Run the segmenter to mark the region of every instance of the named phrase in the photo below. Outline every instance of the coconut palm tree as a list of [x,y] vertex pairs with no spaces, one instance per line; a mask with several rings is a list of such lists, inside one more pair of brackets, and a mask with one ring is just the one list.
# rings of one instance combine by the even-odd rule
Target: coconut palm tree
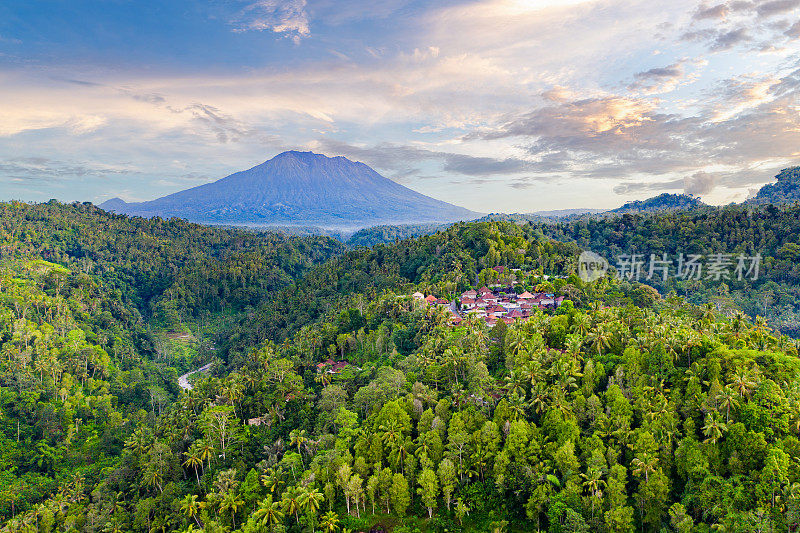
[[726,424],[730,423],[729,422],[729,416],[731,407],[738,407],[738,402],[735,395],[735,392],[731,386],[727,385],[717,396],[717,401],[719,402],[720,408],[725,408],[726,418]]
[[740,398],[748,397],[756,385],[755,381],[751,378],[749,373],[741,369],[740,369],[733,378],[732,384],[734,388],[739,394]]
[[320,507],[325,498],[322,492],[321,492],[315,487],[311,487],[302,490],[298,503],[301,509],[311,517],[316,517]]
[[657,467],[658,459],[650,453],[646,452],[639,457],[634,458],[631,464],[633,474],[638,476],[643,474],[647,483],[649,480],[649,473],[655,472]]
[[290,432],[290,445],[296,446],[301,459],[301,463],[304,466],[302,459],[302,447],[307,443],[308,439],[306,430],[299,430],[295,429]]
[[207,461],[207,465],[210,469],[210,461],[214,454],[214,448],[213,444],[208,440],[202,439],[195,442],[196,446],[197,445],[201,460]]
[[333,533],[339,529],[338,522],[339,524],[339,519],[338,514],[332,511],[329,511],[323,515],[320,524],[323,528],[326,533]]
[[583,486],[589,490],[591,496],[592,506],[591,511],[592,515],[592,519],[594,519],[594,509],[595,501],[602,492],[601,488],[607,484],[602,479],[602,472],[597,468],[590,468],[586,474],[581,474],[581,477],[584,479]]
[[284,513],[281,508],[281,502],[273,501],[272,495],[268,495],[265,499],[260,502],[257,509],[254,513],[254,517],[262,526],[267,527],[272,531],[275,525],[276,525],[282,521],[284,517]]
[[202,467],[203,463],[199,450],[193,445],[184,455],[186,456],[186,460],[182,463],[184,467],[194,469],[198,486],[200,485],[199,479],[199,475],[198,470]]
[[302,495],[302,490],[295,487],[284,492],[282,496],[282,509],[285,514],[294,514],[298,525],[299,523],[300,499]]
[[612,336],[608,326],[604,323],[600,323],[591,333],[588,334],[587,338],[596,350],[599,356],[601,356],[603,349],[609,347],[611,342]]
[[197,495],[186,495],[180,503],[180,509],[187,517],[194,520],[201,529],[203,525],[198,518],[198,514],[201,508],[201,504],[198,500]]
[[226,492],[220,505],[220,510],[224,512],[229,510],[232,520],[233,528],[236,529],[235,516],[237,512],[244,504],[244,502],[240,496],[231,490]]
[[707,438],[703,441],[707,443],[716,444],[721,439],[724,432],[727,431],[727,425],[718,421],[716,417],[708,416],[706,419],[706,424],[702,429]]

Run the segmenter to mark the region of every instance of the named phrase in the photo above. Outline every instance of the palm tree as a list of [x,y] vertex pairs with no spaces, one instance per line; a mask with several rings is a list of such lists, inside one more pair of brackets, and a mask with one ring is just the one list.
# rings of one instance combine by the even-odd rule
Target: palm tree
[[726,416],[726,424],[730,423],[729,422],[729,414],[731,407],[738,407],[738,402],[735,396],[734,391],[730,385],[727,385],[717,396],[717,400],[721,408],[725,408]]
[[194,520],[201,529],[203,525],[198,518],[198,513],[201,507],[201,505],[198,499],[197,495],[186,495],[180,503],[180,509],[187,517]]
[[162,474],[161,470],[156,468],[152,468],[147,470],[144,475],[147,486],[156,487],[159,489],[160,493],[163,493],[163,489],[161,483],[162,478]]
[[566,336],[565,345],[566,351],[571,354],[575,356],[579,355],[581,348],[583,344],[583,336],[576,334],[570,334]]
[[316,487],[302,490],[298,503],[301,509],[305,511],[309,516],[316,517],[318,511],[322,503],[325,499],[323,493],[319,491]]
[[[124,533],[119,524],[119,520],[115,517],[112,521],[107,523],[103,529],[103,533]],[[35,532],[39,529],[34,529]]]
[[282,484],[282,478],[283,470],[275,470],[269,467],[261,477],[261,482],[269,491],[271,496],[277,492]]
[[193,445],[189,450],[189,451],[185,453],[186,459],[183,464],[184,467],[189,468],[193,468],[195,472],[198,486],[200,485],[199,479],[199,475],[198,471],[200,466],[201,468],[203,463],[201,458],[200,453]]
[[258,508],[254,513],[255,519],[263,526],[267,527],[271,530],[279,523],[283,520],[284,514],[281,508],[281,502],[273,502],[272,496],[268,495],[265,499],[260,502]]
[[644,474],[647,483],[649,480],[649,473],[655,472],[658,461],[656,457],[647,452],[644,452],[641,457],[635,457],[631,463],[633,475],[640,475]]
[[391,418],[385,424],[381,424],[378,429],[382,432],[381,439],[383,443],[387,444],[393,450],[401,436],[401,430],[399,421],[397,419]]
[[527,337],[518,327],[515,322],[508,330],[506,343],[509,351],[514,357],[516,362],[520,353],[527,351],[527,346],[528,342]]
[[592,519],[594,519],[594,509],[595,501],[600,494],[602,494],[601,487],[607,485],[602,479],[602,472],[596,468],[590,468],[586,474],[581,474],[581,477],[585,479],[583,486],[587,488],[591,495],[592,506],[591,511],[592,515]]
[[302,448],[308,440],[306,430],[299,430],[295,429],[290,432],[290,445],[296,446],[301,459],[301,463],[304,466],[302,458]]
[[589,331],[591,325],[591,321],[589,316],[581,313],[582,314],[577,314],[574,318],[574,331],[581,337],[585,337]]
[[316,373],[315,378],[315,382],[320,383],[324,387],[330,385],[331,381],[331,376],[326,370],[321,370]]
[[210,461],[213,456],[214,452],[214,446],[211,442],[203,439],[196,441],[200,455],[201,460],[207,460],[207,465],[210,469]]
[[511,370],[505,378],[505,383],[510,395],[517,395],[524,399],[526,395],[525,385],[526,377],[512,370]]
[[224,496],[222,501],[220,504],[220,510],[225,511],[230,511],[232,520],[233,528],[236,529],[235,514],[244,504],[244,502],[239,495],[229,490]]
[[714,417],[710,416],[706,418],[706,424],[702,429],[707,438],[703,441],[708,443],[715,444],[720,440],[724,432],[727,431],[727,425],[720,422]]
[[751,378],[748,372],[741,370],[734,376],[732,384],[742,398],[749,397],[750,392],[755,388],[756,384]]
[[299,525],[299,515],[300,507],[299,500],[302,494],[301,490],[295,487],[283,493],[282,498],[282,508],[285,514],[294,514]]
[[525,409],[527,405],[525,401],[524,390],[523,391],[523,395],[516,394],[516,392],[508,397],[508,402],[510,410],[511,408],[513,418],[515,421],[521,418],[525,419]]
[[532,389],[530,405],[534,409],[537,414],[541,414],[547,407],[547,401],[549,396],[547,387],[544,383],[540,382]]
[[609,347],[611,342],[612,336],[607,325],[603,323],[597,326],[594,331],[587,336],[593,345],[597,350],[598,355],[601,356],[603,349]]
[[243,391],[243,385],[239,380],[237,374],[233,374],[228,380],[223,389],[223,393],[227,399],[231,402],[231,404],[234,409],[234,415],[237,416],[236,411],[236,404],[239,399],[241,399]]
[[320,524],[324,529],[326,533],[333,533],[339,528],[338,524],[339,520],[338,514],[332,511],[329,511],[323,515]]

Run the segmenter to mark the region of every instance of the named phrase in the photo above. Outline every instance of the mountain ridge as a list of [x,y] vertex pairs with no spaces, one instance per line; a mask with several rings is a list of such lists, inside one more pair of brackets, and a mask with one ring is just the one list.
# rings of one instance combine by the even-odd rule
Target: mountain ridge
[[776,182],[770,183],[763,186],[753,198],[749,198],[745,203],[755,205],[792,203],[800,201],[800,165],[783,169],[775,176]]
[[128,203],[116,197],[100,204],[102,209],[130,215],[170,217],[174,216],[201,223],[254,225],[258,226],[285,225],[332,227],[363,227],[381,224],[448,222],[478,218],[479,214],[420,193],[384,177],[364,163],[352,161],[342,156],[329,157],[311,152],[286,151],[252,168],[234,173],[214,182],[201,185],[146,202]]
[[662,194],[642,200],[635,200],[627,202],[618,208],[607,211],[606,213],[622,214],[643,213],[662,211],[685,210],[708,206],[704,202],[692,196],[684,194],[678,194],[662,193]]

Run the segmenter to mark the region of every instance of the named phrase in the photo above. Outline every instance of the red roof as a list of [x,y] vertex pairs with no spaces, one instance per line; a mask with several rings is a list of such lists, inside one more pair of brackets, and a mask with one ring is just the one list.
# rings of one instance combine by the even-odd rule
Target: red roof
[[432,295],[430,295],[425,298],[425,299],[427,302],[431,302],[432,303],[437,301],[436,297]]
[[519,295],[518,294],[518,298],[523,299],[535,298],[534,297],[534,295],[527,291],[526,291]]

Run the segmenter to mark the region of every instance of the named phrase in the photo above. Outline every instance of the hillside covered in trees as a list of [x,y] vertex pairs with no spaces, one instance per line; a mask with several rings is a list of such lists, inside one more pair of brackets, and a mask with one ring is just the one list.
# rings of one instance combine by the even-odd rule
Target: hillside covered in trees
[[[791,233],[776,233],[779,223],[791,228],[792,209],[637,216],[554,226],[492,222],[457,224],[430,236],[348,251],[327,238],[295,238],[109,215],[89,205],[3,204],[0,275],[0,527],[4,531],[182,531],[233,532],[370,531],[422,532],[535,531],[795,531],[800,525],[800,373],[797,341],[714,301],[696,301],[713,286],[660,288],[607,276],[588,284],[575,275],[577,257],[585,243],[607,243],[607,253],[623,243],[669,248],[667,223],[702,251],[729,245],[729,251],[780,250],[792,244]],[[414,290],[450,298],[473,286],[515,281],[520,288],[561,294],[569,300],[557,310],[538,311],[529,321],[491,327],[471,317],[451,327],[446,310],[412,300]],[[179,331],[214,341],[208,351],[164,349],[160,341]],[[181,390],[175,382],[179,368],[216,360],[213,375],[195,380],[192,390]],[[770,259],[764,274],[786,267],[782,259]],[[729,285],[730,299],[754,287]]]
[[[742,312],[753,317],[762,316],[774,327],[795,337],[800,336],[800,211],[798,204],[778,206],[770,205],[760,207],[731,205],[723,208],[648,214],[628,214],[608,219],[592,219],[552,224],[535,224],[536,230],[557,240],[576,243],[580,248],[591,250],[605,257],[613,268],[621,256],[639,254],[644,263],[642,280],[658,289],[663,295],[673,291],[697,304],[713,303],[719,312],[730,315]],[[674,262],[681,253],[712,257],[716,254],[763,256],[758,279],[739,280],[734,276],[719,280],[677,278],[672,270],[665,281],[658,274],[646,280],[651,254],[660,259],[665,253]]]
[[800,167],[791,167],[783,170],[775,177],[777,182],[768,184],[761,188],[755,196],[747,201],[748,204],[760,205],[771,204],[792,204],[800,202]]

